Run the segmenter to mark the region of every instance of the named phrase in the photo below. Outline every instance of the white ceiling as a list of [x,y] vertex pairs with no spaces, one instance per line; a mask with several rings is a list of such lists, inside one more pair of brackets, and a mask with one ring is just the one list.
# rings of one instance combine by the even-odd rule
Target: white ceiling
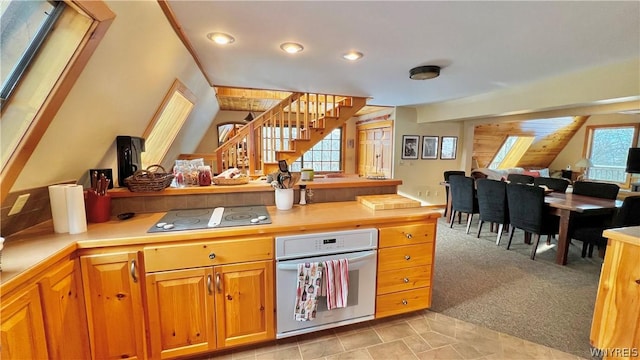
[[[640,57],[640,1],[409,1],[201,1],[167,0],[178,22],[194,48],[213,85],[276,90],[314,92],[371,97],[370,105],[400,106],[439,102],[488,92],[506,87],[514,87],[563,74]],[[409,69],[426,64],[443,67],[440,78],[420,81],[409,79]],[[215,31],[229,33],[237,39],[233,44],[223,47],[210,42],[205,35]],[[300,42],[305,48],[303,52],[292,56],[280,50],[279,45],[286,41]],[[364,52],[364,57],[356,62],[348,62],[340,56],[349,49]]]

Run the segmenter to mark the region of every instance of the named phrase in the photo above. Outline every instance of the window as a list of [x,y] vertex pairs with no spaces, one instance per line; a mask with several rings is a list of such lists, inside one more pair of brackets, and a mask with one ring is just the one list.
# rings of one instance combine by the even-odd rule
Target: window
[[626,184],[628,183],[628,177],[625,171],[628,149],[637,143],[638,131],[639,124],[624,125],[588,126],[586,134],[586,141],[587,147],[586,151],[587,157],[592,162],[592,166],[584,170],[586,179]]
[[195,103],[195,96],[180,81],[175,80],[173,84],[144,134],[145,142],[145,152],[142,153],[141,159],[143,167],[160,164],[161,163],[182,126],[188,117]]
[[342,148],[342,128],[340,127],[335,129],[319,142],[306,152],[291,165],[291,171],[299,171],[303,168],[311,168],[318,172],[332,172],[341,170]]
[[536,138],[532,136],[509,136],[496,154],[489,166],[490,169],[503,169],[515,167],[526,151]]
[[[1,103],[2,119],[0,123],[0,150],[2,169],[0,173],[0,198],[5,199],[10,192],[17,178],[87,63],[116,16],[102,1],[92,0],[65,1],[68,6],[64,6],[59,17],[53,25],[54,31],[50,32],[30,61],[19,80],[19,84],[12,89],[11,96]],[[5,51],[12,47],[11,43],[21,36],[8,36],[5,40],[5,31],[9,31],[7,22],[9,9],[13,4],[26,5],[33,5],[31,1],[0,1],[0,16],[2,31],[2,68],[4,72],[6,61],[12,64],[7,67],[13,70],[17,57],[12,60],[4,59]],[[10,75],[8,71],[2,78],[3,84]],[[44,0],[36,3],[49,3]]]
[[60,16],[66,5],[60,1],[15,1],[4,1],[0,3],[0,50],[2,67],[0,69],[2,84],[0,92],[0,107],[4,104],[13,91],[37,52],[40,48],[56,21]]
[[[312,168],[317,172],[327,172],[340,171],[342,168],[342,128],[340,127],[335,129],[322,140],[305,152],[303,156],[295,160],[290,166],[291,171],[299,171],[303,168]],[[280,128],[268,127],[263,127],[263,155],[265,158],[265,162],[274,162],[270,155],[275,153],[271,149],[285,149],[289,148],[289,141],[295,138],[296,128],[291,129],[292,134],[289,134],[289,127]],[[279,142],[283,143],[282,147]]]

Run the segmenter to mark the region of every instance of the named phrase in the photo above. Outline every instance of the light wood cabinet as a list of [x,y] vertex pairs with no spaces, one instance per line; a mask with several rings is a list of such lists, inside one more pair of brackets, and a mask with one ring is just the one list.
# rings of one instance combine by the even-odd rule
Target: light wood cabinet
[[75,259],[67,262],[47,272],[40,281],[40,287],[44,317],[46,328],[49,359],[86,359],[90,357],[89,341],[79,260]]
[[136,252],[123,252],[119,253],[81,256],[81,263],[92,358],[97,359],[146,359],[145,329],[141,296],[141,287],[139,279],[138,258]]
[[603,359],[617,358],[630,359],[640,357],[640,305],[638,301],[640,297],[640,267],[637,262],[640,257],[640,226],[605,231],[605,236],[609,237],[598,289],[590,337],[592,346],[603,351]]
[[150,357],[156,359],[162,359],[216,350],[215,325],[213,267],[159,272],[146,275],[147,293],[147,312],[149,320],[150,344]]
[[2,322],[0,327],[1,355],[2,360],[15,359],[48,359],[48,354],[45,334],[45,330],[40,297],[37,284],[33,284],[11,298],[3,299],[0,314]]
[[[223,348],[252,343],[275,338],[274,310],[273,241],[271,237],[259,237],[229,240],[208,241],[148,247],[144,249],[146,276],[146,292],[150,340],[150,357],[154,359],[169,358],[192,355]],[[170,257],[174,259],[165,261]]]
[[431,307],[431,292],[436,224],[435,219],[430,222],[398,225],[398,226],[379,227],[379,239],[376,308],[376,318],[384,317],[427,308]]
[[256,262],[218,266],[214,269],[216,280],[216,292],[217,338],[219,347],[226,347],[273,339],[275,338],[274,305],[274,290],[273,261],[260,261]]

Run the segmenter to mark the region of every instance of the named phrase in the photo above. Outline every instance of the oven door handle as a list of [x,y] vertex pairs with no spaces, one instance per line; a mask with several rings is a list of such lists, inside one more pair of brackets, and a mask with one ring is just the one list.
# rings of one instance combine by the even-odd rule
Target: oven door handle
[[[354,264],[352,263],[360,262],[365,259],[369,258],[376,255],[377,254],[375,251],[368,254],[355,257],[351,258],[347,258],[349,265]],[[278,270],[296,270],[297,272],[298,267],[298,263],[290,264],[292,263],[280,263],[276,266]]]

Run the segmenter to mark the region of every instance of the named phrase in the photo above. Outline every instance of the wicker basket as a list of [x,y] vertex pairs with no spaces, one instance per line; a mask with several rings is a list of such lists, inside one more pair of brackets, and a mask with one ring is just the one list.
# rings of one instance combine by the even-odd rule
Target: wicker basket
[[170,173],[166,173],[165,169],[160,165],[151,165],[145,170],[138,170],[132,175],[123,180],[131,192],[147,192],[160,191],[168,187],[171,183],[174,177],[174,175]]
[[215,185],[237,185],[248,184],[250,179],[247,175],[242,177],[229,179],[225,178],[215,178],[215,177],[211,180],[213,181]]

